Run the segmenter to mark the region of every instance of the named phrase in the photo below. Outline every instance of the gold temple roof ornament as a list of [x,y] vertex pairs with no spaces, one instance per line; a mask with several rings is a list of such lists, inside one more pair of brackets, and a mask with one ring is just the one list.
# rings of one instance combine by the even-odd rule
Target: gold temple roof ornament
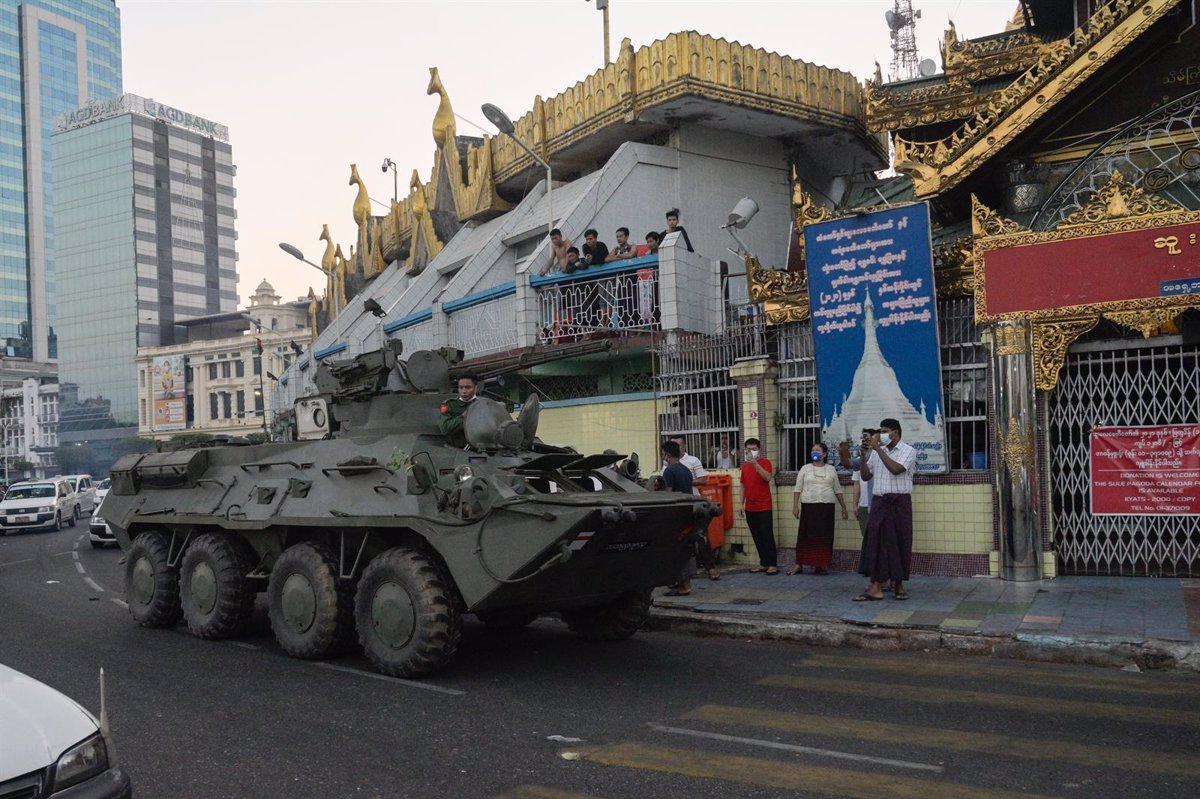
[[[984,256],[989,251],[1046,244],[1137,231],[1152,231],[1200,222],[1200,211],[1190,211],[1129,182],[1118,170],[1104,186],[1094,192],[1082,208],[1062,221],[1053,231],[1031,231],[993,211],[972,195],[972,261],[976,319],[980,324],[1001,321],[1030,323],[1032,331],[1035,384],[1038,389],[1051,390],[1055,387],[1069,347],[1103,319],[1138,332],[1147,338],[1159,333],[1187,309],[1200,307],[1195,295],[1147,296],[1077,305],[1001,313],[989,310]],[[1172,245],[1166,236],[1152,241],[1154,249],[1164,249]]]
[[[1005,46],[984,41],[958,47],[958,39],[948,39],[947,60],[951,66],[958,58],[971,62],[973,72],[983,78],[991,71],[1017,66],[1036,52],[1036,57],[1021,74],[1006,87],[987,96],[982,106],[962,94],[962,81],[912,89],[909,95],[888,96],[893,92],[868,84],[868,124],[872,129],[908,127],[958,119],[954,114],[969,109],[968,118],[953,132],[935,141],[914,141],[895,135],[895,168],[912,176],[917,197],[928,197],[955,187],[1032,125],[1182,1],[1178,0],[1114,0],[1098,8],[1087,21],[1065,38],[1045,44],[1023,41],[1010,33],[1014,41]],[[956,101],[968,103],[969,107],[955,109]]]

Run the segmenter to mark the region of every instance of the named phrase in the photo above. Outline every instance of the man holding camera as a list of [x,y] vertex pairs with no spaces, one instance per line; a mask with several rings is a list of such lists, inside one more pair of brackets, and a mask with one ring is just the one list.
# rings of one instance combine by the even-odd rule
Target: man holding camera
[[895,419],[885,419],[880,422],[880,429],[873,434],[865,431],[862,440],[864,458],[860,459],[859,470],[862,481],[872,481],[873,492],[863,553],[864,565],[870,584],[865,592],[856,597],[854,601],[877,601],[883,598],[881,583],[891,579],[896,600],[908,600],[908,595],[902,584],[909,578],[913,537],[912,508],[913,474],[916,468],[917,454],[915,449],[902,441],[900,423]]

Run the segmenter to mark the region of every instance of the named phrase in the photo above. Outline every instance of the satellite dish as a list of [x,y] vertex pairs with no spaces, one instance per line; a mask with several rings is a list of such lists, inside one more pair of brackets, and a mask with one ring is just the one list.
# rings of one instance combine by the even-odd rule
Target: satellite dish
[[937,65],[932,59],[926,58],[921,61],[918,66],[918,73],[923,77],[931,77],[937,72]]

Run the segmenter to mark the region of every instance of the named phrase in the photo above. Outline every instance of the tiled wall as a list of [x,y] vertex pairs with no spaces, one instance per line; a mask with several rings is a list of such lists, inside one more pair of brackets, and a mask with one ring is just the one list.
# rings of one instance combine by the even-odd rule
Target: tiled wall
[[648,474],[658,467],[658,446],[654,438],[655,424],[654,399],[647,398],[623,401],[615,398],[590,398],[586,400],[549,403],[540,411],[538,437],[547,444],[567,444],[586,454],[596,454],[610,448],[617,450],[620,454],[639,453],[644,473]]
[[[992,551],[992,490],[989,484],[967,484],[963,485],[919,485],[914,494],[914,572],[931,574],[977,574],[989,572],[989,555]],[[792,515],[793,490],[791,486],[776,486],[774,527],[780,550],[780,563],[792,563],[798,522]],[[854,515],[844,522],[835,511],[835,569],[851,569],[855,567],[861,543],[861,535]],[[757,552],[743,518],[735,514],[735,526],[726,535],[726,562],[757,564]],[[738,472],[734,471],[734,508],[742,507]],[[852,488],[843,486],[847,509],[852,509]],[[739,555],[732,555],[731,544],[742,544],[743,552]]]

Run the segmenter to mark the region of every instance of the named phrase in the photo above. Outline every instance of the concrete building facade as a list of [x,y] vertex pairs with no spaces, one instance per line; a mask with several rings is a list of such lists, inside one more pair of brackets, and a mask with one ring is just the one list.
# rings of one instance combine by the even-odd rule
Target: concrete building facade
[[139,424],[137,376],[134,358],[139,347],[171,346],[186,339],[178,324],[192,318],[234,311],[237,307],[234,167],[226,126],[137,95],[128,94],[111,101],[78,109],[55,118],[54,163],[57,198],[57,247],[60,377],[63,386],[62,441],[94,441],[132,436]]

